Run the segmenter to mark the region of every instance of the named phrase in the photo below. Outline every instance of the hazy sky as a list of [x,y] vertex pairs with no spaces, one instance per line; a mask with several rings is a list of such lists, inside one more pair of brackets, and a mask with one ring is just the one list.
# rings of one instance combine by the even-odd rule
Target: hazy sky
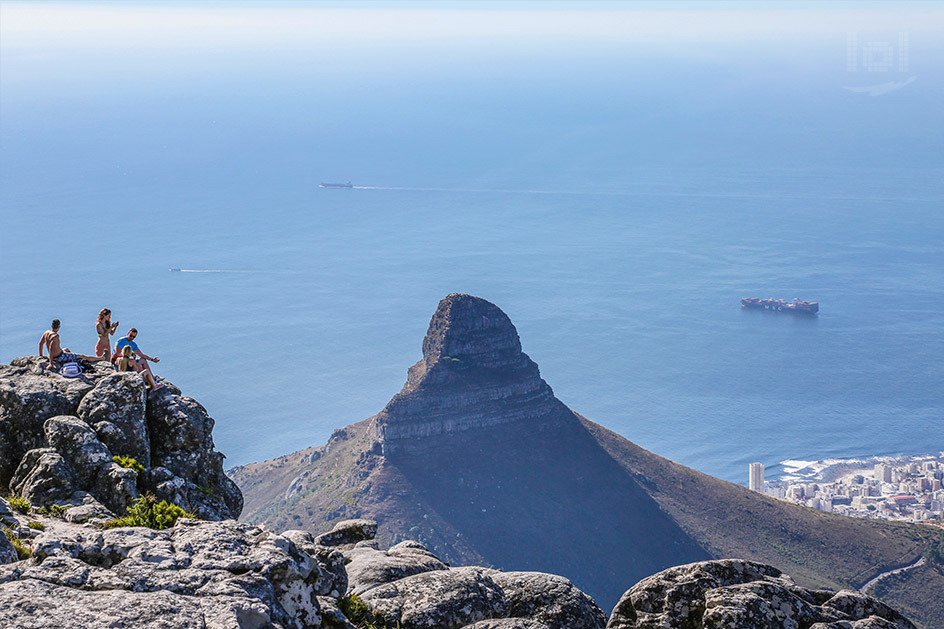
[[171,37],[176,45],[233,45],[242,47],[275,43],[311,43],[313,37],[325,42],[390,43],[414,43],[418,40],[483,44],[496,41],[524,43],[540,41],[616,39],[658,43],[691,42],[767,41],[771,38],[819,37],[850,31],[907,29],[914,32],[940,31],[944,22],[944,6],[934,2],[903,3],[810,3],[684,2],[680,3],[626,2],[445,2],[284,2],[278,3],[234,2],[109,2],[5,2],[0,3],[2,43],[8,49],[43,46],[132,44],[136,46],[166,45]]

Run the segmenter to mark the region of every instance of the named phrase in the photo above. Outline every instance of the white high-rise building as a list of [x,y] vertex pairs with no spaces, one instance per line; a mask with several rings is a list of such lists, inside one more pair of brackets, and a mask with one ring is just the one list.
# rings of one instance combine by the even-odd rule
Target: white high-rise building
[[892,467],[887,465],[881,464],[876,464],[874,467],[874,477],[877,481],[882,482],[892,482]]
[[764,491],[764,467],[762,463],[758,462],[754,462],[749,465],[749,489],[755,491],[763,493]]

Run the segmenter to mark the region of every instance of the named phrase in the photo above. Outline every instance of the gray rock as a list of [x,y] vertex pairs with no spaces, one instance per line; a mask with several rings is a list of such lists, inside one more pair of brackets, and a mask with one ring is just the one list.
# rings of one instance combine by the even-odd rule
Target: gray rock
[[520,618],[507,618],[505,619],[492,619],[480,621],[465,626],[463,629],[550,629],[547,625],[535,620]]
[[339,522],[335,524],[331,531],[321,534],[315,539],[315,543],[322,546],[341,546],[352,545],[364,540],[372,540],[376,536],[377,528],[377,522],[372,520],[360,519],[353,519]]
[[15,562],[19,559],[16,551],[12,544],[5,534],[0,533],[0,564],[7,564]]
[[348,592],[360,595],[379,585],[392,582],[412,575],[439,570],[447,570],[448,566],[421,545],[412,541],[409,545],[399,544],[386,551],[381,551],[370,547],[358,546],[343,553],[347,561],[346,569],[348,581]]
[[[82,396],[75,394],[81,390],[77,379],[67,379],[54,375],[45,375],[39,367],[41,359],[36,357],[32,361],[28,359],[15,359],[12,365],[0,365],[0,436],[0,443],[4,456],[0,458],[0,486],[6,486],[10,481],[20,459],[27,451],[46,446],[42,428],[46,419],[54,416],[74,413]],[[91,384],[87,384],[87,389],[91,391]]]
[[[215,451],[212,438],[213,421],[204,408],[170,383],[149,394],[137,374],[115,372],[110,365],[99,363],[79,377],[70,379],[44,369],[45,360],[38,357],[23,357],[0,366],[0,494],[12,490],[39,505],[63,503],[75,492],[89,492],[110,510],[119,514],[144,490],[187,509],[203,519],[216,520],[238,517],[242,509],[242,493],[223,471],[223,455]],[[145,467],[140,476],[113,463],[113,455],[132,457]]]
[[915,629],[912,623],[886,605],[866,595],[854,592],[842,592],[831,595],[823,591],[800,588],[790,578],[771,566],[747,561],[726,559],[689,564],[668,569],[642,580],[627,591],[615,606],[606,629],[639,629],[655,627],[671,627],[675,629],[704,629],[708,628],[753,629],[760,627],[776,627],[787,629],[814,627],[847,628],[882,627],[881,622],[891,622],[896,629]]
[[92,390],[84,396],[77,409],[78,417],[88,424],[93,425],[100,440],[105,444],[112,454],[133,458],[144,465],[150,465],[150,446],[145,413],[146,409],[147,388],[144,382],[138,374],[131,372],[120,373],[116,372],[100,380]]
[[876,616],[871,616],[867,618],[855,621],[838,621],[830,623],[816,623],[810,626],[810,629],[897,629],[899,624]]
[[403,629],[456,629],[478,621],[507,615],[508,603],[502,590],[490,576],[496,571],[481,568],[463,567],[443,571],[439,570],[414,575],[373,588],[360,597],[389,626],[396,626],[398,622]]
[[195,597],[178,594],[170,591],[134,592],[119,590],[85,591],[36,580],[0,583],[0,621],[3,625],[20,629],[86,629],[90,627],[146,627],[152,629],[261,629],[274,626],[265,604],[245,597],[221,595],[210,597]]
[[117,515],[96,501],[93,500],[91,504],[83,504],[68,508],[63,517],[67,522],[79,524],[86,523],[102,523],[116,519]]
[[338,606],[336,597],[327,597],[319,596],[318,599],[321,610],[322,618],[322,629],[359,629],[345,617]]
[[500,572],[492,575],[493,580],[504,592],[509,606],[508,613],[509,617],[525,618],[540,622],[552,629],[603,629],[606,624],[606,615],[591,598],[578,589],[567,579],[560,576],[536,572]]
[[851,620],[865,620],[872,616],[878,617],[895,623],[902,629],[913,629],[914,625],[901,614],[884,603],[868,595],[858,592],[844,590],[837,593],[823,604],[823,608],[834,610],[846,615]]
[[0,524],[4,524],[6,522],[13,522],[16,520],[16,516],[5,499],[0,498]]
[[10,482],[12,492],[29,500],[31,504],[48,505],[65,500],[75,492],[78,483],[74,469],[55,449],[49,448],[31,450],[24,456]]
[[814,607],[785,587],[774,583],[759,581],[708,590],[705,594],[705,611],[701,620],[705,626],[739,628],[745,629],[764,626],[774,626],[786,629],[799,629],[823,618]]
[[[181,395],[178,389],[169,384],[149,394],[147,406],[147,423],[151,441],[151,462],[153,466],[166,468],[175,476],[185,479],[188,484],[180,505],[202,518],[211,519],[236,518],[242,510],[243,501],[241,491],[223,472],[223,455],[215,450],[212,438],[214,421],[197,401]],[[167,491],[169,487],[165,486],[160,490]]]
[[89,491],[111,510],[115,512],[123,512],[138,497],[137,482],[137,474],[132,470],[121,467],[112,461],[113,456],[106,446],[99,441],[95,432],[87,423],[76,417],[62,416],[48,419],[44,425],[47,443],[69,463],[76,482],[73,490]]
[[335,548],[315,545],[313,535],[307,531],[297,530],[290,530],[282,533],[283,536],[293,541],[299,549],[311,556],[318,562],[322,575],[316,585],[317,595],[339,598],[348,590],[348,580],[345,556]]
[[[314,586],[322,574],[316,562],[286,538],[231,521],[209,523],[181,519],[174,528],[164,531],[135,528],[100,530],[49,519],[46,530],[34,540],[34,559],[0,568],[0,626],[87,627],[95,626],[318,627],[321,623],[320,608]],[[153,625],[154,614],[166,614],[166,625]]]

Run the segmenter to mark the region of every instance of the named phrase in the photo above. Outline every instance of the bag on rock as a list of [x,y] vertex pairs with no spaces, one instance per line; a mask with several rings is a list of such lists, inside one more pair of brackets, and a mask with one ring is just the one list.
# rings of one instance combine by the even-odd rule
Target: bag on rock
[[81,369],[80,365],[76,362],[70,362],[63,365],[60,371],[60,375],[70,378],[76,377],[81,374]]

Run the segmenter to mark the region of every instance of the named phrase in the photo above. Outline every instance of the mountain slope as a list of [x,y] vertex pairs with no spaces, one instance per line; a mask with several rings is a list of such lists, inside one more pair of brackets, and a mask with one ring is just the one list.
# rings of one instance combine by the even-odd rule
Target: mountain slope
[[[379,521],[378,537],[391,544],[405,538],[419,539],[447,561],[564,574],[607,609],[635,581],[670,566],[704,559],[736,556],[773,564],[809,587],[857,587],[885,569],[914,561],[934,534],[925,527],[837,517],[773,499],[673,463],[572,412],[555,397],[521,347],[514,326],[494,304],[466,295],[450,295],[440,303],[423,344],[423,359],[410,369],[406,385],[378,415],[335,432],[326,445],[231,471],[245,496],[244,518],[276,528],[320,529],[342,518],[368,517]],[[943,585],[932,572],[912,585],[919,597]]]

